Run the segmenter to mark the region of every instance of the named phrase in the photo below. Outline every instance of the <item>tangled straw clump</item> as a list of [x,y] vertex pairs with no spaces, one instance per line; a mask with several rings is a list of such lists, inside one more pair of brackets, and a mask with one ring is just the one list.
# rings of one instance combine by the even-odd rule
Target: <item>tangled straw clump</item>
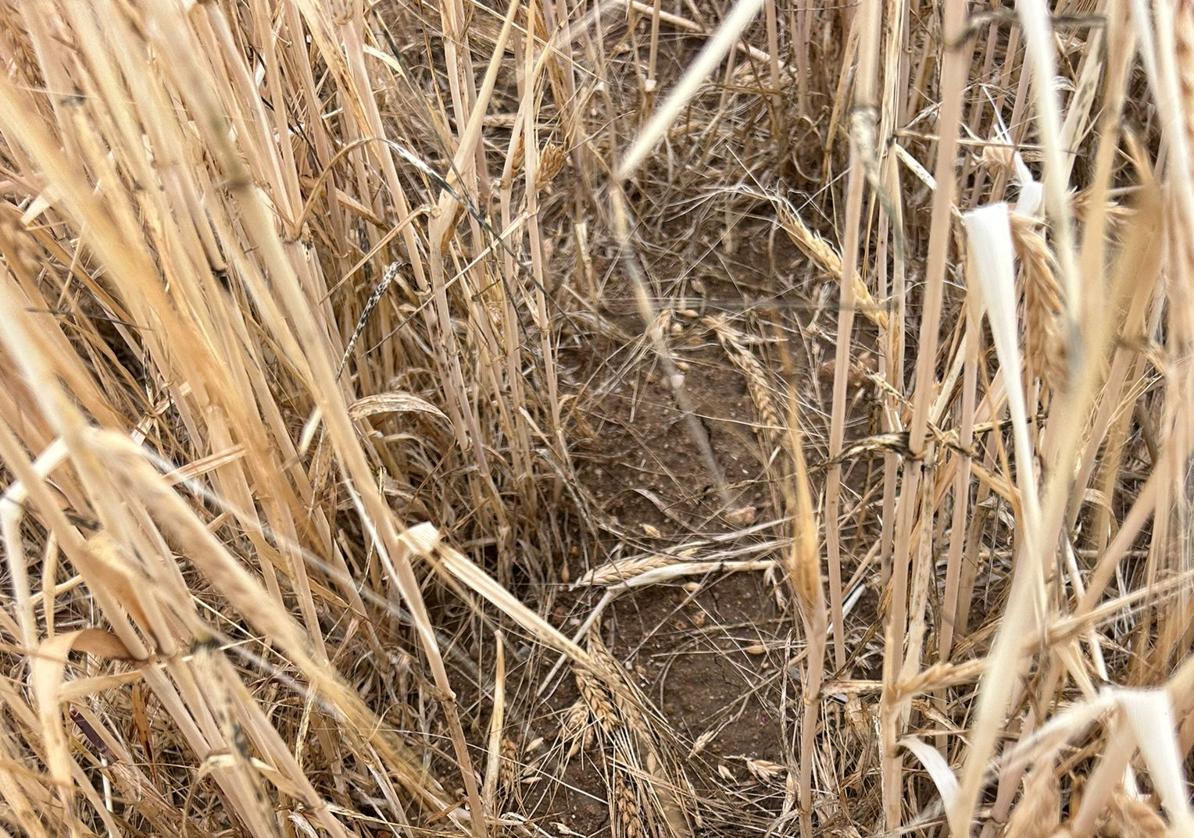
[[[1190,487],[1194,244],[1194,2],[1017,3],[1014,11],[924,0],[855,4],[551,3],[67,0],[0,1],[0,658],[0,831],[24,835],[712,835],[1194,835],[1189,779],[1194,688]],[[1009,211],[1011,188],[1042,218]]]

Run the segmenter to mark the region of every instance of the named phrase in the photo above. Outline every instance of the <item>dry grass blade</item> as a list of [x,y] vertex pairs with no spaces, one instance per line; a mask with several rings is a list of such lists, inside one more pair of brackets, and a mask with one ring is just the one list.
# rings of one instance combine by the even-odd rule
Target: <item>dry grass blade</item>
[[391,392],[364,397],[352,403],[348,408],[349,415],[358,420],[363,418],[380,414],[413,412],[429,414],[447,421],[448,417],[438,408],[424,399],[409,393]]

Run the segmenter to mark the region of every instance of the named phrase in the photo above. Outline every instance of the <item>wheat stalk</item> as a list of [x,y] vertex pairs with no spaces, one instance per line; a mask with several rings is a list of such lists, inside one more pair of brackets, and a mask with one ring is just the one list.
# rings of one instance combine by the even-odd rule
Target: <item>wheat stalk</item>
[[[842,258],[826,239],[805,225],[790,202],[781,195],[771,195],[771,202],[781,227],[795,245],[827,274],[838,282],[844,282]],[[859,274],[855,272],[850,278],[856,305],[861,314],[882,330],[888,329],[888,318],[886,312],[876,302]]]
[[[382,826],[403,837],[583,827],[619,836],[891,834],[941,830],[943,813],[958,835],[1192,834],[1187,758],[1194,740],[1194,553],[1189,485],[1194,328],[1194,2],[931,4],[688,3],[683,15],[661,3],[321,3],[2,0],[0,21],[0,535],[5,595],[0,606],[0,820],[11,835],[352,834]],[[622,496],[647,499],[687,533],[681,545],[657,530],[620,522]],[[678,630],[670,608],[699,607],[700,632]],[[698,683],[697,710],[654,698]],[[794,248],[818,282],[800,282],[780,260]],[[605,798],[609,823],[586,823],[586,795]],[[544,718],[560,724],[556,746],[535,757]],[[553,675],[566,662],[576,681],[572,703]],[[743,380],[754,407],[723,396]]]
[[763,441],[771,440],[782,426],[780,417],[772,393],[772,386],[763,365],[744,343],[742,334],[731,328],[724,317],[707,317],[704,322],[713,329],[731,361],[742,371],[746,379],[749,391],[764,425],[755,430]]
[[1066,379],[1066,350],[1062,326],[1064,306],[1052,256],[1038,223],[1014,213],[1011,217],[1012,241],[1020,260],[1023,285],[1025,316],[1025,355],[1030,367],[1043,381],[1056,387]]

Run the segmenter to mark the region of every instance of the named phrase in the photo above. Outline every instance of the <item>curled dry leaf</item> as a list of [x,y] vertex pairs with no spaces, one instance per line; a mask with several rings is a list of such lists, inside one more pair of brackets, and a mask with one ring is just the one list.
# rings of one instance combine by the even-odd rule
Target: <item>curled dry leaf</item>
[[407,413],[412,412],[429,414],[447,421],[448,417],[437,407],[424,399],[405,392],[393,391],[364,397],[354,402],[349,408],[349,414],[355,421],[371,416],[386,413]]
[[62,795],[67,795],[72,787],[71,776],[71,759],[60,706],[60,699],[68,656],[73,651],[83,652],[102,659],[130,660],[131,656],[125,644],[112,632],[96,628],[87,628],[58,635],[40,644],[36,656],[32,659],[30,681],[37,701],[38,715],[46,746],[48,768]]
[[899,740],[901,745],[913,753],[925,768],[936,786],[942,802],[947,807],[952,804],[958,790],[958,782],[955,774],[940,752],[927,743],[915,736],[909,736]]

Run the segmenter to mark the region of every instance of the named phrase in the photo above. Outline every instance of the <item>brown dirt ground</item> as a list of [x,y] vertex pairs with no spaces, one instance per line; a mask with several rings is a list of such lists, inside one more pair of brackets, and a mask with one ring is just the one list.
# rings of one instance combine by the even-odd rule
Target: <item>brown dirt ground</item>
[[[802,643],[790,608],[780,609],[782,579],[759,572],[715,573],[624,593],[606,612],[600,624],[601,636],[687,748],[704,735],[707,744],[685,766],[702,804],[700,835],[763,836],[782,809],[786,769],[764,780],[746,768],[748,760],[783,766],[799,701],[798,671],[785,672],[791,645]],[[732,501],[727,509],[668,389],[628,290],[606,290],[604,316],[626,333],[622,340],[607,334],[560,355],[592,436],[571,452],[581,481],[599,510],[639,538],[634,550],[661,549],[743,529],[725,518],[726,512],[753,506],[758,523],[782,516],[763,446],[751,427],[760,421],[744,377],[699,318],[674,316],[668,344],[685,367],[686,389],[723,473]],[[570,762],[559,782],[532,807],[536,821],[557,834],[608,835],[610,830],[606,793],[597,761],[583,754]],[[766,273],[767,256],[756,249],[732,274],[704,280],[702,296],[691,301],[711,314],[768,302],[783,292]],[[592,611],[602,591],[561,592],[550,616],[569,633]],[[549,697],[543,715],[562,715],[578,694],[567,677]],[[573,578],[618,553],[613,537],[584,566],[568,568]],[[784,535],[781,528],[764,534],[742,536],[743,542]],[[825,348],[814,347],[804,361],[816,364]],[[673,297],[663,307],[681,308]]]

